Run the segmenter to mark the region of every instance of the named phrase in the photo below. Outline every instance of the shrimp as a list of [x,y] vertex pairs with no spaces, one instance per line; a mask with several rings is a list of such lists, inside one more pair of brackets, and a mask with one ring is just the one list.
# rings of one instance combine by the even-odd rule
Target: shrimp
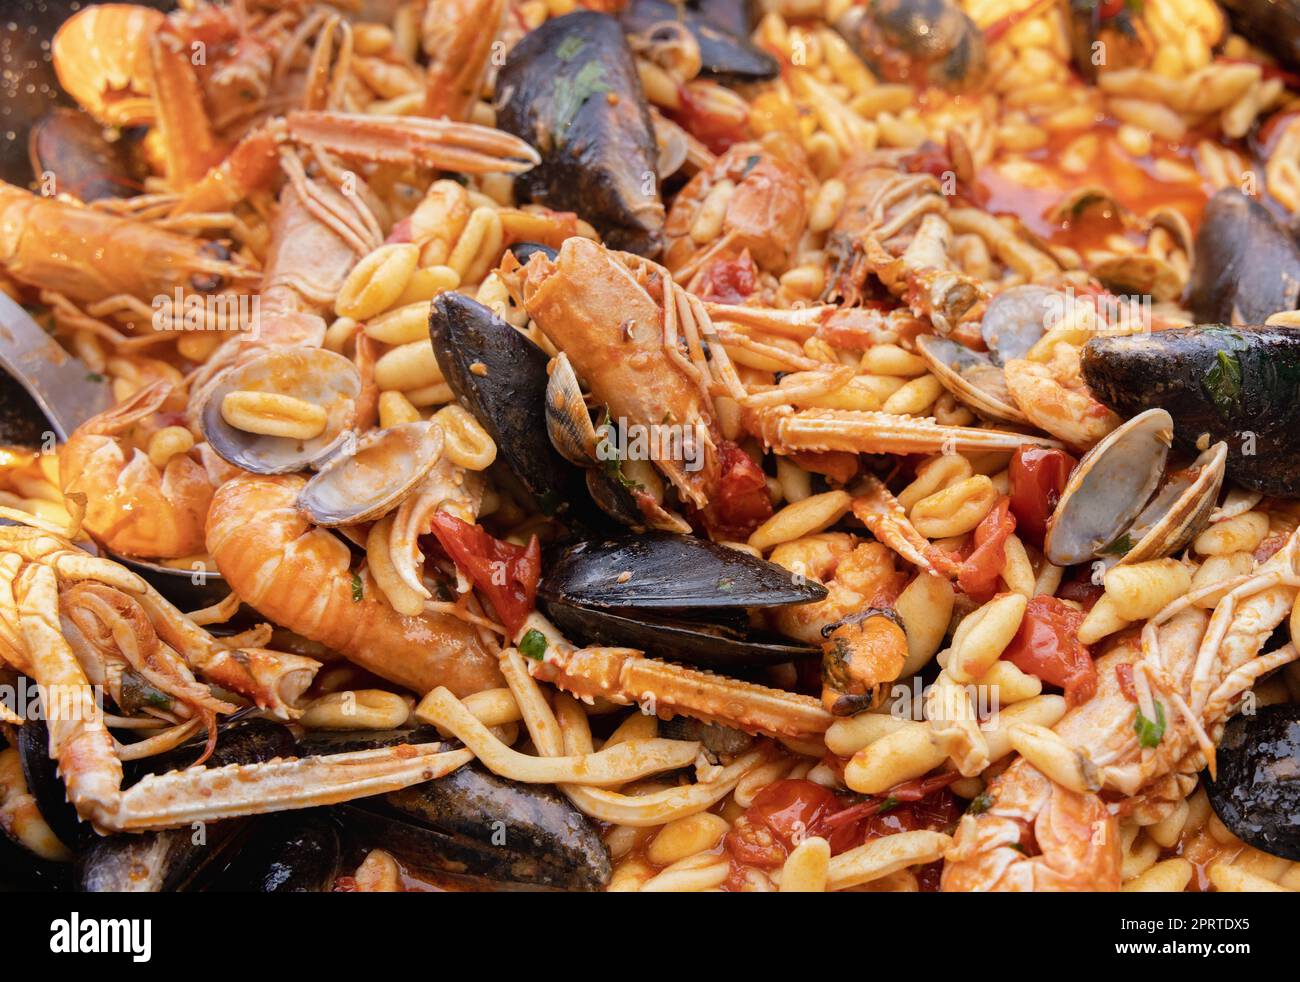
[[771,615],[774,628],[787,636],[823,646],[823,705],[833,715],[849,715],[870,708],[883,695],[884,687],[899,676],[907,656],[907,639],[891,605],[904,585],[906,574],[894,569],[893,552],[876,541],[860,543],[848,533],[822,533],[778,546],[769,559],[799,576],[810,576],[827,586],[828,594],[822,601],[776,609]]
[[861,302],[867,278],[873,274],[918,317],[928,318],[938,332],[976,348],[983,348],[977,325],[972,324],[988,298],[980,282],[960,272],[951,255],[953,232],[946,218],[948,204],[937,179],[930,174],[900,171],[898,154],[879,152],[860,155],[848,163],[840,176],[850,190],[841,214],[827,236],[827,252],[832,261],[824,299],[855,305]]
[[373,673],[422,694],[442,685],[460,696],[503,685],[496,658],[468,622],[450,615],[428,612],[413,616],[402,616],[386,601],[369,570],[351,572],[351,553],[346,543],[327,530],[313,526],[294,505],[305,480],[300,477],[262,477],[246,475],[225,483],[216,493],[207,521],[207,545],[220,571],[236,594],[274,622],[333,649]]
[[[675,199],[666,219],[664,261],[679,282],[688,282],[713,259],[748,251],[760,268],[780,272],[789,261],[790,251],[803,233],[807,217],[807,190],[812,181],[805,162],[792,154],[781,155],[764,145],[752,142],[735,144],[710,167],[697,173]],[[718,201],[725,201],[718,239],[697,241],[702,210]]]
[[[1094,774],[1091,788],[1068,788],[1046,776],[1023,757],[1013,762],[987,789],[989,808],[962,818],[942,876],[944,890],[1118,889],[1120,876],[1118,814],[1152,825],[1170,812],[1206,765],[1214,774],[1215,740],[1239,699],[1261,676],[1298,658],[1293,644],[1260,653],[1274,630],[1289,614],[1300,591],[1300,539],[1293,531],[1286,546],[1223,596],[1210,616],[1193,604],[1224,586],[1217,582],[1176,600],[1144,625],[1140,638],[1125,636],[1097,661],[1098,687],[1092,698],[1067,712],[1053,729],[1079,759],[1081,772]],[[1138,714],[1156,729],[1154,741],[1139,739]],[[1101,790],[1123,796],[1111,806],[1102,801]],[[1133,679],[1131,701],[1121,676]]]
[[580,378],[587,380],[596,403],[608,407],[612,419],[648,429],[666,423],[682,428],[702,451],[696,467],[678,459],[658,459],[655,463],[687,502],[703,510],[723,482],[722,467],[712,401],[715,390],[743,398],[744,391],[700,302],[675,285],[665,269],[638,257],[613,252],[587,239],[568,238],[554,263],[541,254],[534,255],[522,275],[523,305],[545,335],[566,354]]
[[429,60],[426,79],[425,114],[431,118],[468,119],[474,105],[482,95],[485,81],[491,66],[490,54],[504,26],[508,5],[504,0],[431,0],[425,5],[421,35],[422,47]]
[[1024,359],[1012,359],[1004,366],[1008,391],[1017,405],[1033,424],[1079,451],[1087,450],[1120,424],[1120,418],[1092,396],[1081,374],[1079,349],[1063,341],[1054,347],[1051,361],[1045,364]]
[[0,270],[25,287],[56,293],[83,304],[113,303],[132,304],[143,323],[151,323],[155,298],[172,298],[177,291],[209,296],[248,287],[257,281],[257,270],[241,260],[231,257],[225,247],[93,208],[36,195],[0,181]]
[[[464,750],[446,752],[442,743],[214,768],[195,767],[146,777],[124,791],[122,759],[168,749],[193,731],[195,719],[121,749],[108,727],[111,720],[96,703],[96,691],[72,644],[87,650],[81,628],[89,628],[95,636],[92,670],[144,654],[139,664],[172,690],[200,697],[175,659],[153,634],[155,611],[197,633],[204,633],[134,574],[115,563],[79,552],[69,541],[34,527],[0,527],[0,633],[5,660],[46,692],[59,696],[44,706],[49,735],[48,754],[56,761],[70,802],[81,817],[103,833],[169,828],[245,815],[330,804],[393,791],[442,776],[470,761],[472,754]],[[148,612],[144,619],[135,610],[125,632],[107,624],[132,607],[131,598]],[[9,805],[16,789],[2,773],[4,804]],[[209,695],[202,697],[211,712],[229,708]],[[65,627],[71,614],[78,621],[70,631]]]
[[152,558],[180,558],[203,552],[204,546],[204,522],[214,489],[194,451],[172,454],[160,468],[147,453],[149,437],[163,427],[177,424],[181,415],[164,407],[175,402],[176,389],[162,380],[143,387],[125,401],[80,425],[59,450],[60,479],[64,495],[83,494],[86,499],[85,527],[97,541],[116,554]]

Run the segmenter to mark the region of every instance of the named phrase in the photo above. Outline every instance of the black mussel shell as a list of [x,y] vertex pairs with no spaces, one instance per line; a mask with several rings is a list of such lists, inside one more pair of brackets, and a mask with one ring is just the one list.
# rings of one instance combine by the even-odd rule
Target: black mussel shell
[[309,893],[330,892],[340,872],[343,850],[339,827],[327,808],[279,813],[261,821],[250,839],[227,869],[209,889],[216,891],[268,893]]
[[780,69],[776,59],[753,44],[744,36],[733,33],[692,10],[664,0],[633,0],[619,15],[624,30],[630,34],[645,34],[664,21],[680,21],[695,39],[701,55],[701,75],[738,83],[762,81],[774,78]]
[[954,0],[869,0],[864,6],[852,6],[835,24],[836,29],[876,74],[891,81],[927,82],[955,90],[978,85],[987,72],[987,49],[982,32]]
[[79,842],[94,836],[90,824],[81,822],[74,807],[67,801],[65,785],[58,773],[58,764],[49,757],[49,731],[44,718],[27,720],[18,730],[17,745],[25,781],[41,815],[59,840],[75,851]]
[[1300,861],[1300,705],[1284,704],[1260,708],[1254,715],[1239,715],[1227,723],[1217,750],[1217,778],[1207,784],[1209,799],[1215,813],[1230,831],[1245,842],[1265,852],[1294,861]]
[[60,107],[53,110],[34,124],[29,137],[29,151],[36,180],[44,185],[52,177],[53,185],[47,190],[57,193],[67,192],[86,203],[105,198],[133,196],[143,190],[143,183],[133,160],[129,144],[125,138],[111,142],[105,138],[103,128],[84,112]]
[[1107,64],[1115,68],[1137,65],[1145,58],[1145,49],[1139,19],[1140,8],[1130,9],[1126,6],[1103,15],[1103,4],[1098,0],[1068,0],[1066,16],[1073,66],[1088,82],[1095,82],[1098,75],[1097,52],[1102,49],[1107,55]]
[[1228,13],[1233,29],[1252,43],[1266,51],[1292,72],[1300,71],[1300,3],[1295,0],[1220,0],[1220,4]]
[[618,21],[605,13],[579,11],[548,20],[527,35],[512,49],[496,80],[498,127],[531,143],[542,155],[542,163],[516,179],[516,190],[521,200],[534,201],[554,209],[572,211],[591,222],[609,246],[651,256],[660,250],[665,212],[658,192],[657,149],[654,131],[633,58]]
[[760,14],[756,0],[687,0],[687,9],[693,11],[722,29],[737,37],[747,38],[757,25]]
[[773,633],[751,628],[741,620],[730,624],[657,615],[644,611],[620,611],[571,605],[559,598],[544,601],[546,613],[568,638],[583,645],[602,645],[637,648],[654,657],[720,670],[728,670],[779,664],[819,655],[818,648]]
[[526,241],[512,243],[509,250],[521,265],[527,265],[532,256],[540,253],[551,261],[555,261],[558,255],[558,250],[541,243]]
[[538,590],[538,601],[561,630],[577,643],[634,647],[658,657],[714,668],[729,669],[776,664],[819,654],[817,648],[750,627],[745,609],[811,602],[825,597],[825,588],[813,582],[798,583],[786,569],[706,540],[669,533],[652,533],[621,538],[585,541],[565,547],[548,562]]
[[731,548],[702,539],[670,533],[651,533],[616,538],[588,540],[567,546],[551,559],[539,587],[539,597],[587,607],[656,610],[717,610],[805,603],[824,599],[827,590],[816,582],[798,582],[786,569]]
[[71,864],[50,861],[37,856],[9,836],[4,829],[0,827],[0,892],[17,889],[35,891],[63,890],[71,886]]
[[1119,337],[1094,337],[1085,345],[1082,357],[1083,376],[1094,396],[1127,419],[1155,406],[1167,410],[1175,421],[1175,443],[1188,453],[1195,453],[1198,440],[1207,433],[1210,443],[1225,440],[1228,446],[1227,476],[1248,488],[1283,497],[1300,496],[1300,328],[1201,326]]
[[1276,312],[1295,310],[1300,304],[1300,250],[1289,233],[1265,207],[1235,189],[1224,189],[1215,194],[1207,204],[1194,246],[1195,256],[1189,284],[1188,305],[1197,323],[1261,324]]
[[[299,756],[326,756],[403,745],[418,745],[444,743],[445,739],[435,727],[422,725],[417,727],[377,731],[340,731],[308,730],[298,739],[297,752]],[[449,741],[446,749],[451,749],[453,745]]]
[[609,854],[595,828],[563,795],[548,786],[519,784],[499,777],[474,763],[434,781],[340,808],[349,831],[365,846],[379,846],[414,867],[466,876],[502,884],[519,884],[568,890],[597,891],[608,883],[612,872]]
[[[75,865],[78,888],[85,892],[167,892],[192,888],[203,878],[218,871],[262,819],[254,817],[207,823],[199,830],[189,827],[153,832],[114,835],[91,840],[79,854]],[[252,719],[226,725],[219,734],[217,746],[205,767],[255,763],[294,755],[294,736],[286,726],[263,719]],[[150,772],[159,773],[193,766],[202,752],[202,744],[190,744],[143,762]],[[132,773],[139,775],[140,768],[131,768]]]
[[550,444],[544,420],[548,357],[541,349],[489,309],[462,294],[447,292],[436,298],[431,305],[429,325],[434,352],[445,379],[461,403],[477,418],[497,444],[499,464],[530,494],[543,514],[555,514],[569,504],[587,497],[580,474]]

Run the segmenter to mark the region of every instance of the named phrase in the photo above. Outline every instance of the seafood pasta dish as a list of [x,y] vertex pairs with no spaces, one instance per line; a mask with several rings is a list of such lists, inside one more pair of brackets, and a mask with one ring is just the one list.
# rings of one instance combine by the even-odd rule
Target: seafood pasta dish
[[0,185],[0,357],[7,370],[0,500],[0,881],[26,889],[312,891],[1296,891],[1300,883],[1300,172],[1300,1],[1256,0],[189,0],[82,5],[53,24],[43,50],[59,91],[20,138],[25,174]]

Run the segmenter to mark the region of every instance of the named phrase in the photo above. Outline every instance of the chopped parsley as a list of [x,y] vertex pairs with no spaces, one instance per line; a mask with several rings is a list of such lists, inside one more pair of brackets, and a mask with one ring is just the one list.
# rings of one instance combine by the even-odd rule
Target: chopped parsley
[[1237,409],[1242,395],[1242,372],[1239,360],[1235,353],[1221,349],[1217,354],[1215,362],[1205,374],[1204,385],[1208,395],[1221,416],[1226,418]]
[[883,801],[877,814],[883,814],[897,807],[900,803],[899,799],[891,795]]
[[590,97],[611,91],[611,87],[605,79],[603,66],[597,58],[587,62],[570,77],[562,76],[556,79],[554,90],[554,117],[553,136],[557,145],[563,143],[563,139],[578,113]]
[[351,588],[352,600],[355,604],[363,599],[363,582],[360,574],[354,571],[351,575]]
[[525,656],[535,660],[541,660],[546,652],[548,644],[545,636],[538,629],[530,629],[525,633],[518,646],[519,651]]
[[92,383],[101,383],[105,381],[105,376],[99,373],[94,372],[90,372],[85,375],[85,380]]
[[1156,718],[1154,722],[1144,716],[1140,709],[1136,712],[1134,729],[1138,736],[1140,745],[1145,748],[1154,748],[1161,742],[1166,726],[1166,719],[1162,704],[1157,700],[1154,705]]
[[993,801],[992,796],[986,791],[976,796],[970,803],[967,809],[967,814],[976,815],[982,814],[991,808]]
[[1130,552],[1134,546],[1134,542],[1128,533],[1125,533],[1117,539],[1103,550],[1105,554],[1117,556],[1123,556]]
[[735,588],[734,580],[728,577],[722,577],[717,582],[717,587],[722,593],[730,592]]

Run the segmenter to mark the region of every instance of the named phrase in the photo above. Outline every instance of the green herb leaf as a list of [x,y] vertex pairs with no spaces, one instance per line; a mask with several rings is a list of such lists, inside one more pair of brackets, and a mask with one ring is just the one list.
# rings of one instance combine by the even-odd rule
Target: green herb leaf
[[1119,556],[1123,556],[1132,550],[1135,544],[1127,532],[1117,539],[1103,550],[1104,554]]
[[557,145],[563,144],[566,133],[580,109],[591,96],[609,92],[611,88],[604,78],[604,68],[597,58],[585,63],[571,77],[563,76],[557,78],[554,87],[555,121],[552,135]]
[[569,61],[580,52],[585,43],[581,37],[574,35],[570,35],[564,39],[556,51],[556,56],[562,61]]
[[545,635],[536,629],[530,629],[525,633],[518,646],[518,650],[525,656],[535,660],[541,660],[546,652],[548,645]]
[[360,573],[354,572],[351,575],[351,586],[352,600],[355,604],[363,599],[363,582]]
[[722,592],[731,592],[734,588],[735,584],[733,579],[728,577],[722,577],[717,582],[717,588]]
[[1241,366],[1236,353],[1221,349],[1217,354],[1215,364],[1205,373],[1204,384],[1207,393],[1221,416],[1226,418],[1238,408],[1242,393],[1242,375]]
[[877,814],[883,814],[897,807],[900,803],[899,799],[898,799],[892,795],[886,798]]
[[993,797],[986,791],[981,793],[971,800],[967,810],[967,814],[976,815],[982,814],[987,811],[993,805]]
[[1162,704],[1156,700],[1155,705],[1156,720],[1152,721],[1145,717],[1139,709],[1136,713],[1134,728],[1139,740],[1140,745],[1145,748],[1155,748],[1161,741],[1166,728],[1166,719]]
[[99,373],[93,372],[88,372],[85,377],[86,381],[94,383],[101,383],[105,381],[105,376]]

